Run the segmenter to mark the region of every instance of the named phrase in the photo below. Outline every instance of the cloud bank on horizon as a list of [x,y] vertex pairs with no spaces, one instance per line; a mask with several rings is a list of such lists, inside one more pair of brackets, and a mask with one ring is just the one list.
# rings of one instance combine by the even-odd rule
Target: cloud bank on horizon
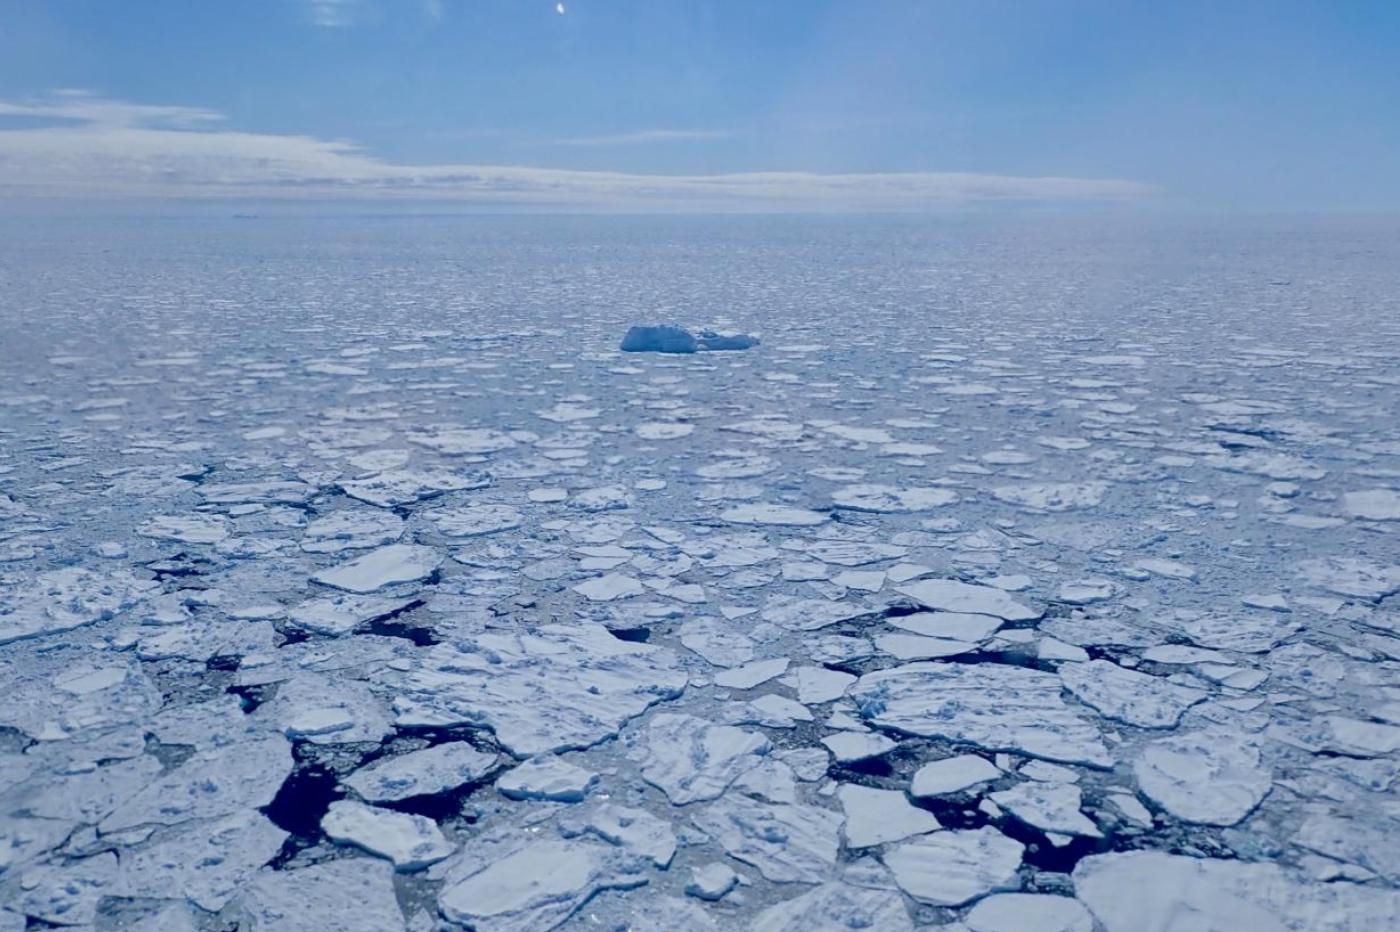
[[[241,197],[407,199],[549,206],[598,206],[671,208],[746,207],[781,209],[916,209],[962,203],[1011,202],[1118,202],[1143,200],[1157,193],[1153,186],[1130,180],[1023,176],[953,172],[826,173],[769,171],[697,175],[636,173],[493,165],[409,165],[378,158],[351,142],[300,135],[247,132],[227,128],[224,116],[215,110],[111,100],[86,91],[66,89],[32,100],[0,100],[0,196],[75,197],[128,196],[182,198]],[[687,139],[688,131],[644,130],[636,134],[643,139]],[[5,128],[6,118],[40,124]]]

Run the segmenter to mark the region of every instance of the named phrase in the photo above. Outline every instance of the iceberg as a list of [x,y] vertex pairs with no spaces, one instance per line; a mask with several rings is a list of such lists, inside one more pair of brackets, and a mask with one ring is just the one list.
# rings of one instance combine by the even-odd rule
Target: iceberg
[[649,352],[675,354],[692,354],[704,351],[743,351],[759,345],[759,339],[752,335],[739,332],[702,329],[695,333],[676,324],[656,324],[652,325],[635,325],[629,328],[620,345],[621,352]]
[[658,325],[635,325],[629,328],[621,343],[620,348],[622,352],[651,352],[677,354],[692,354],[698,352],[699,344],[694,335],[684,328],[675,325],[662,324]]

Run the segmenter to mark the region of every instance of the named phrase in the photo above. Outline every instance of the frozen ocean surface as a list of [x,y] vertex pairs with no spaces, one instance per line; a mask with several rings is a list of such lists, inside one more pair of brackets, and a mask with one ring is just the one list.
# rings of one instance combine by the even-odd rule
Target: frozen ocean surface
[[[1013,215],[975,218],[269,217],[50,220],[0,225],[0,928],[204,930],[943,929],[960,932],[1400,929],[1400,228],[1373,220],[1120,219]],[[678,355],[619,352],[629,326],[664,322],[761,336],[748,351]]]

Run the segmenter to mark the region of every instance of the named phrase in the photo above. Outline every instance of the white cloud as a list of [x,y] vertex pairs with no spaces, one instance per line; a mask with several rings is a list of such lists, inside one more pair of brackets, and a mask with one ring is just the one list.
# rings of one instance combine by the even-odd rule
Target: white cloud
[[556,141],[562,145],[589,146],[645,145],[650,144],[695,141],[707,141],[731,138],[733,134],[729,131],[721,130],[650,129],[617,134],[564,138]]
[[181,106],[153,106],[103,99],[84,89],[60,89],[41,99],[18,101],[0,101],[0,116],[22,116],[44,118],[56,121],[69,121],[105,127],[136,126],[180,128],[200,128],[222,121],[223,115],[207,109]]
[[306,0],[308,13],[313,24],[324,27],[345,27],[355,25],[358,21],[361,10],[360,0]]
[[[84,92],[66,92],[38,101],[0,102],[0,195],[23,196],[286,197],[389,198],[468,202],[679,209],[750,207],[757,209],[911,209],[963,202],[1129,200],[1153,194],[1151,187],[1130,181],[926,172],[851,174],[772,172],[682,176],[477,165],[402,166],[373,157],[351,143],[303,136],[250,133],[222,129],[220,114],[199,108],[140,105],[102,99]],[[3,130],[5,115],[51,118],[61,125]]]

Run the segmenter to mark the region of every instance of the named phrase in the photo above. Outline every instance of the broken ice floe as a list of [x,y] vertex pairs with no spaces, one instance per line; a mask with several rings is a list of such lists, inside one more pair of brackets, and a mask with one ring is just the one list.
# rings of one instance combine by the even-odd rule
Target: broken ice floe
[[668,649],[620,641],[600,626],[553,625],[531,634],[484,634],[457,646],[442,644],[432,647],[407,673],[395,705],[399,725],[411,727],[440,727],[463,723],[489,728],[505,748],[520,756],[591,745],[615,734],[623,722],[644,712],[650,705],[678,695],[688,679]]
[[1400,917],[1400,895],[1396,891],[1345,884],[1310,884],[1276,864],[1206,859],[1145,850],[1088,857],[1075,868],[1074,879],[1078,895],[1109,932],[1168,929],[1171,916],[1189,915],[1197,918],[1202,928],[1310,929],[1319,932],[1341,932],[1392,926]]
[[361,594],[374,592],[399,583],[415,582],[425,579],[433,573],[442,562],[442,555],[433,548],[395,544],[380,548],[314,575],[314,581],[330,587]]
[[958,830],[935,832],[896,845],[887,850],[882,859],[901,889],[917,901],[937,906],[959,906],[994,891],[1015,888],[1016,871],[1021,859],[1022,845],[990,827],[974,830]]
[[768,803],[738,794],[728,794],[691,816],[696,825],[713,836],[730,856],[754,867],[766,878],[773,881],[817,883],[833,869],[840,845],[839,832],[843,817],[829,809],[818,806]]
[[919,662],[862,675],[849,692],[863,715],[876,725],[912,735],[942,738],[971,744],[990,750],[1012,750],[1041,758],[1107,767],[1112,761],[1098,727],[1062,701],[1060,678],[1048,673],[1011,666],[946,664]]
[[629,889],[647,883],[647,862],[604,844],[564,840],[540,840],[530,842],[516,851],[461,879],[450,879],[437,900],[445,918],[471,927],[504,930],[529,930],[554,928],[597,892],[608,889]]
[[[909,928],[932,925],[975,932],[1152,929],[1187,917],[1217,928],[1388,928],[1399,924],[1394,764],[1400,749],[1395,533],[1400,447],[1392,426],[1397,380],[1369,325],[1335,326],[1373,301],[1353,247],[1343,303],[1318,272],[1281,289],[1246,271],[1184,292],[1148,272],[1133,281],[1146,313],[1106,315],[1056,284],[1065,264],[1029,238],[930,247],[912,226],[880,252],[821,234],[785,240],[781,263],[713,263],[713,250],[606,233],[585,274],[537,275],[544,240],[466,237],[473,281],[445,303],[436,282],[389,260],[350,284],[337,263],[303,263],[295,243],[260,277],[206,249],[168,248],[127,267],[105,246],[101,263],[65,268],[106,309],[96,316],[16,273],[13,305],[44,314],[64,346],[7,360],[0,413],[0,928],[548,929]],[[759,294],[782,342],[744,354],[744,337],[691,330],[682,355],[618,355],[617,282],[654,307]],[[1307,237],[1308,250],[1266,264],[1328,269],[1325,238]],[[100,343],[93,323],[121,316],[131,340]],[[908,308],[932,306],[937,326],[908,327]],[[1327,347],[1319,348],[1314,307],[1328,308]]]
[[1216,731],[1175,735],[1149,743],[1134,763],[1134,772],[1145,795],[1184,821],[1226,826],[1236,824],[1255,808],[1272,786],[1272,775],[1263,767],[1258,750],[1248,737]]
[[452,742],[385,759],[357,770],[343,782],[368,802],[391,802],[415,796],[436,795],[479,780],[496,768],[497,756],[482,752],[463,742]]

